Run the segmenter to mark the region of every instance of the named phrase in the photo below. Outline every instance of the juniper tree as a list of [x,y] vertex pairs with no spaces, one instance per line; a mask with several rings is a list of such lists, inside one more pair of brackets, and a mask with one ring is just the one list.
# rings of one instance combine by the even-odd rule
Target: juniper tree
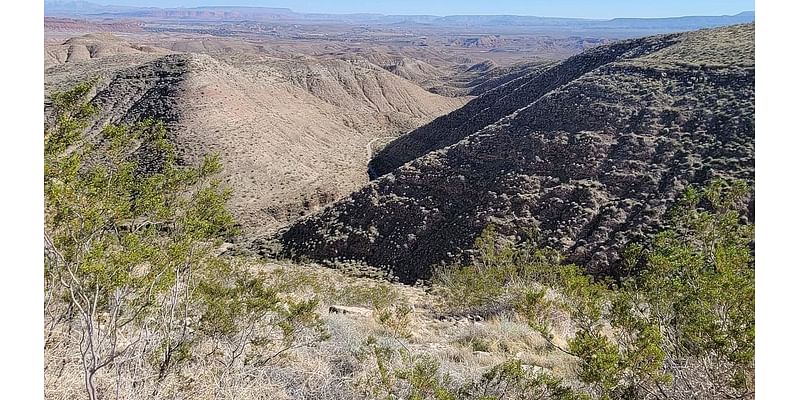
[[208,156],[197,166],[180,166],[164,125],[150,118],[132,125],[109,124],[97,135],[89,135],[88,129],[96,110],[85,101],[93,86],[89,83],[52,95],[54,121],[45,129],[45,240],[46,312],[62,311],[53,321],[68,321],[70,335],[83,369],[85,388],[90,399],[99,397],[94,378],[98,372],[113,365],[118,377],[123,370],[136,379],[133,385],[149,384],[155,397],[164,379],[192,357],[193,346],[201,340],[231,343],[223,357],[230,368],[253,345],[276,344],[278,354],[325,337],[313,300],[286,301],[261,278],[215,255],[223,239],[236,233],[236,222],[225,206],[230,194],[216,177],[222,168],[217,156]]

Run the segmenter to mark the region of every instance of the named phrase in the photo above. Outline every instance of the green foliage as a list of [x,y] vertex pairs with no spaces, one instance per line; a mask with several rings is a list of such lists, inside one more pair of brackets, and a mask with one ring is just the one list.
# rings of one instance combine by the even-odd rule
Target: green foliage
[[345,285],[337,290],[331,300],[336,303],[341,304],[371,307],[373,311],[372,315],[385,332],[395,338],[407,338],[411,336],[411,326],[414,309],[402,299],[398,290],[385,283],[367,284],[360,283],[351,285]]
[[[488,227],[475,243],[479,256],[473,266],[439,271],[435,281],[449,309],[482,309],[509,305],[551,344],[579,361],[578,377],[593,397],[607,399],[692,397],[699,393],[710,398],[734,398],[753,394],[755,321],[754,316],[755,278],[752,248],[753,226],[742,220],[741,211],[750,189],[741,182],[712,181],[705,189],[690,188],[671,211],[669,228],[657,235],[650,245],[632,244],[623,250],[616,282],[587,275],[576,265],[560,265],[557,256],[525,244],[500,243],[492,226]],[[553,314],[566,312],[578,330],[563,349],[555,345],[551,327]]]
[[543,288],[530,288],[512,304],[514,310],[527,321],[529,325],[542,335],[547,341],[552,341],[553,335],[550,330],[550,317],[558,306],[555,302],[546,298],[547,289]]
[[493,367],[481,376],[480,380],[464,385],[459,391],[459,398],[465,398],[485,400],[515,399],[522,400],[542,400],[547,399],[572,400],[583,399],[584,397],[564,385],[561,380],[543,372],[535,372],[527,370],[519,359],[512,359]]
[[604,311],[606,299],[610,294],[605,283],[601,282],[596,282],[594,278],[582,272],[579,267],[572,265],[561,267],[561,289],[563,293],[569,300],[563,304],[573,317],[580,328],[588,330],[596,329],[600,319]]
[[[737,397],[752,393],[755,331],[754,306],[754,274],[752,252],[753,226],[742,222],[739,210],[749,189],[739,181],[727,187],[722,181],[714,181],[705,190],[689,189],[673,211],[671,228],[656,236],[641,273],[623,281],[621,287],[609,291],[609,282],[595,282],[571,268],[563,269],[562,293],[566,296],[564,304],[580,329],[569,342],[569,351],[581,360],[580,379],[594,389],[600,398],[636,398],[645,395],[660,398],[685,395],[700,390],[708,397]],[[636,248],[633,253],[641,253],[643,248]]]
[[458,384],[448,374],[441,371],[441,365],[433,356],[425,354],[413,354],[404,348],[398,350],[386,344],[381,344],[377,338],[370,337],[364,345],[359,355],[359,360],[370,365],[375,363],[371,373],[358,381],[358,385],[369,398],[382,399],[447,400],[498,400],[503,399],[536,400],[552,399],[567,400],[589,399],[563,384],[561,380],[543,371],[533,371],[526,367],[517,359],[509,360],[493,367],[476,380],[471,380]]
[[[219,170],[219,162],[212,156],[197,168],[177,166],[174,148],[167,139],[165,125],[152,120],[146,120],[132,126],[107,125],[98,139],[86,140],[85,132],[96,109],[84,103],[92,84],[82,84],[69,91],[52,95],[55,123],[45,131],[45,195],[46,237],[51,255],[46,261],[47,290],[61,294],[55,297],[68,299],[79,312],[83,337],[80,343],[80,353],[86,363],[87,389],[91,398],[95,396],[91,381],[97,371],[115,360],[135,343],[119,349],[116,339],[120,331],[132,325],[158,332],[157,349],[153,351],[160,377],[188,357],[189,346],[195,341],[187,326],[194,311],[203,307],[192,294],[204,278],[212,275],[208,270],[214,263],[207,262],[214,248],[214,242],[236,232],[234,220],[224,207],[229,195],[211,175]],[[155,160],[157,165],[147,165],[141,160]]]
[[197,288],[197,294],[202,300],[205,305],[205,309],[200,319],[201,329],[210,336],[223,336],[232,335],[240,331],[240,324],[248,325],[266,317],[270,313],[276,311],[279,305],[280,301],[275,290],[266,287],[261,277],[253,277],[245,275],[235,278],[232,284],[221,279],[210,279],[200,282]]
[[358,380],[356,384],[365,394],[371,398],[378,399],[397,399],[395,384],[397,383],[397,378],[393,366],[393,362],[397,357],[396,351],[392,348],[384,344],[380,343],[376,337],[370,336],[356,355],[359,361],[365,364],[374,362],[374,367],[372,373]]
[[409,361],[410,366],[400,370],[396,374],[397,378],[406,382],[410,389],[408,395],[404,397],[410,400],[422,400],[426,399],[443,400],[456,400],[455,396],[451,391],[450,386],[452,386],[449,376],[446,375],[440,376],[440,365],[433,357],[426,355],[412,357]]
[[[119,366],[121,357],[134,347],[148,358],[158,377],[154,397],[161,381],[192,357],[193,348],[200,340],[210,340],[223,348],[225,363],[232,365],[250,348],[260,348],[262,360],[326,337],[313,299],[297,301],[282,298],[276,289],[266,285],[266,280],[214,256],[219,242],[237,233],[236,223],[225,206],[231,194],[215,176],[223,167],[216,156],[206,157],[199,166],[178,166],[175,147],[169,142],[164,124],[150,119],[133,125],[106,125],[99,137],[89,138],[85,133],[96,110],[85,102],[93,86],[89,82],[64,93],[53,93],[54,123],[45,130],[45,177],[46,298],[63,300],[78,312],[76,348],[83,362],[87,392],[92,400],[97,396],[92,377],[101,369],[112,364]],[[117,339],[124,336],[135,338],[122,343]],[[128,363],[137,358],[125,356]]]
[[[280,314],[282,318],[278,324],[282,331],[284,348],[289,349],[296,347],[309,345],[321,340],[327,340],[329,336],[323,322],[315,311],[318,304],[317,299],[301,300],[300,301],[288,300],[284,301],[285,307],[284,311]],[[311,342],[298,345],[297,342],[302,339],[306,330],[311,330],[314,334],[310,337]]]
[[398,338],[407,338],[411,337],[411,325],[413,312],[413,308],[406,304],[400,304],[379,308],[375,308],[374,313],[378,323],[393,337]]
[[445,308],[454,311],[462,311],[466,310],[476,312],[498,308],[514,302],[526,292],[532,283],[550,283],[558,277],[558,255],[550,249],[538,249],[533,244],[534,234],[528,233],[528,240],[516,244],[500,240],[493,225],[488,225],[475,242],[477,256],[474,264],[466,266],[453,266],[436,271],[433,280],[444,303]]
[[583,382],[598,386],[602,394],[601,398],[605,398],[618,387],[624,366],[623,361],[616,345],[605,336],[594,331],[580,330],[569,344],[570,351],[583,361],[578,376]]
[[84,82],[67,91],[55,93],[51,96],[52,105],[55,118],[55,124],[46,130],[45,141],[45,157],[57,155],[78,142],[83,132],[88,126],[90,118],[97,112],[96,107],[84,102],[93,88],[93,82]]
[[661,328],[664,335],[665,351],[683,358],[708,358],[718,364],[717,371],[723,374],[709,377],[720,390],[730,389],[739,394],[752,390],[755,331],[755,275],[753,255],[751,251],[754,230],[752,224],[743,223],[738,210],[748,194],[748,187],[739,181],[727,187],[723,181],[714,181],[704,190],[689,190],[674,213],[674,228],[660,234],[648,259],[648,269],[629,285],[639,301],[649,305],[649,309],[642,316]]

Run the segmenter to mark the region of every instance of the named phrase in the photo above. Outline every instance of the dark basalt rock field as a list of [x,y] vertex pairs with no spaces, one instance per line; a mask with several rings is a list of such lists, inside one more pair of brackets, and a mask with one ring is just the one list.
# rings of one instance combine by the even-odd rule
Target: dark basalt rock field
[[619,251],[630,242],[642,241],[663,227],[666,212],[688,185],[702,185],[716,176],[754,181],[754,26],[750,24],[618,42],[579,54],[543,71],[536,70],[488,92],[457,110],[397,139],[374,157],[370,167],[376,179],[355,193],[294,224],[273,237],[253,242],[253,246],[264,253],[269,246],[285,257],[325,260],[357,260],[389,270],[406,283],[430,277],[433,266],[466,260],[475,239],[488,224],[495,224],[498,233],[513,239],[532,227],[538,230],[538,244],[560,250],[568,261],[579,263],[595,274],[609,273],[619,261]]

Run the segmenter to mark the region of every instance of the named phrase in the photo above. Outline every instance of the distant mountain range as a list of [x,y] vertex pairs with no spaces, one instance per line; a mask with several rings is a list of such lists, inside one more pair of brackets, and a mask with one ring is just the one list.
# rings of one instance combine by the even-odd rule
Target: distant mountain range
[[100,5],[84,1],[54,1],[45,3],[45,16],[117,17],[150,19],[170,19],[210,21],[241,20],[270,21],[280,20],[289,21],[325,21],[367,24],[418,24],[434,26],[467,26],[484,27],[499,26],[552,28],[603,29],[637,29],[688,30],[754,22],[756,13],[748,11],[734,15],[712,16],[692,16],[665,18],[620,18],[608,20],[507,15],[456,15],[444,16],[422,15],[387,15],[370,13],[346,14],[299,13],[287,8],[221,6],[217,7],[173,8],[112,6]]

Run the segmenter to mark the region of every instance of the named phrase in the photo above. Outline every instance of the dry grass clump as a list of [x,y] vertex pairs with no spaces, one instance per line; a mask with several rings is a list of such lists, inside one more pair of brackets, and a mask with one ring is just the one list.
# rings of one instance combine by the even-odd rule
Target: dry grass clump
[[449,351],[460,355],[455,358],[463,361],[470,360],[479,364],[487,365],[487,357],[496,364],[510,358],[519,359],[523,364],[543,368],[556,373],[560,376],[570,376],[574,373],[572,369],[575,365],[574,358],[556,349],[526,323],[518,320],[514,317],[505,315],[489,320],[485,323],[468,324],[460,327],[454,334],[455,338]]

